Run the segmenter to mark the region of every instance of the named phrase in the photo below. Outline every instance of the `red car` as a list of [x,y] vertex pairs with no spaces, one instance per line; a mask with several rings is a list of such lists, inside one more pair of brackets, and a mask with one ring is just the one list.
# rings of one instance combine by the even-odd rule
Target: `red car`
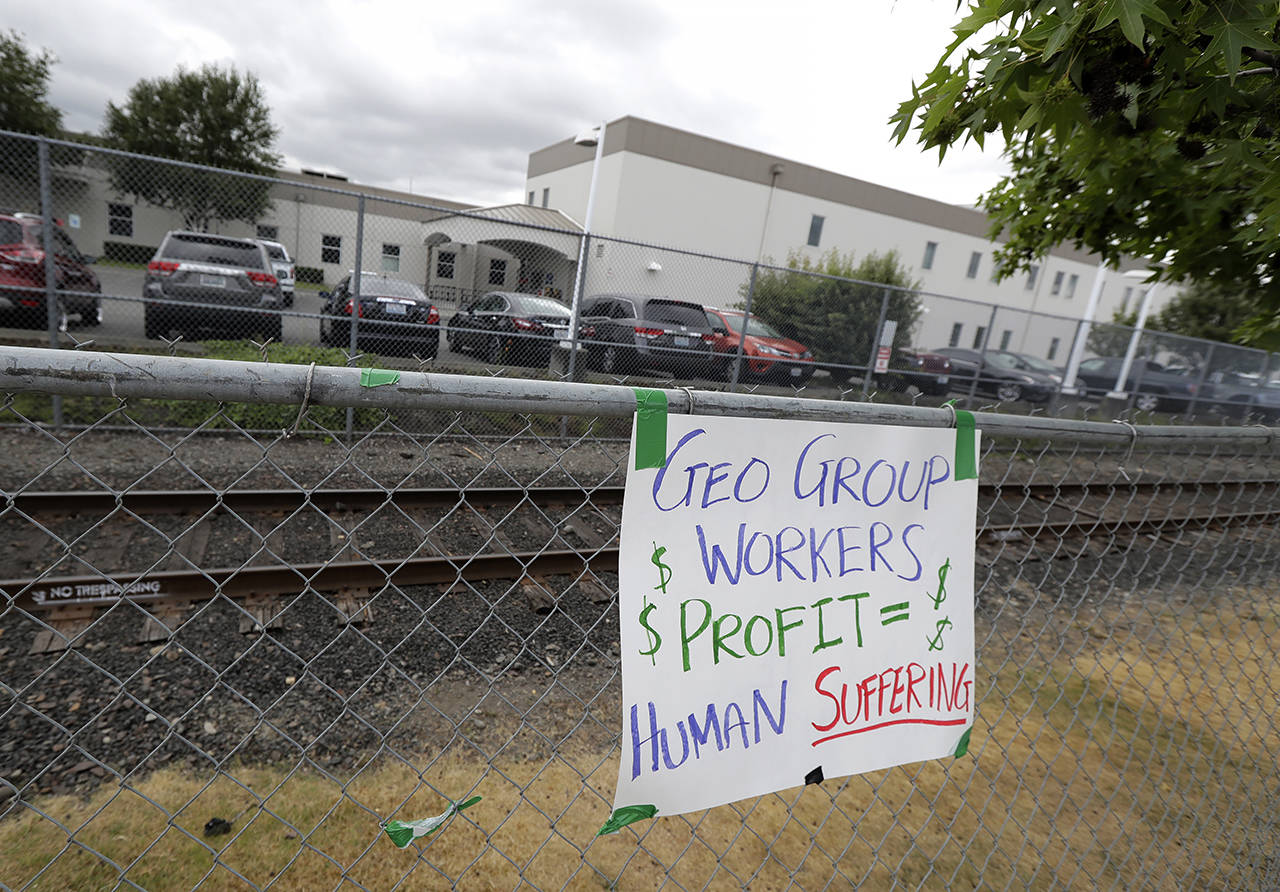
[[810,350],[801,343],[785,337],[754,315],[747,320],[745,343],[742,337],[744,315],[742,311],[706,307],[707,316],[713,332],[712,347],[714,355],[713,368],[716,375],[726,381],[730,380],[734,358],[741,343],[744,349],[744,357],[740,372],[740,380],[773,380],[781,383],[802,384],[808,381],[815,369],[813,356]]
[[[0,212],[0,310],[16,324],[41,328],[46,324],[45,261],[41,217],[32,214]],[[101,321],[100,283],[88,265],[95,259],[81,254],[68,235],[56,224],[53,231],[55,284],[57,289],[77,293],[61,295],[58,318],[60,328],[66,329],[68,315],[76,315],[83,325],[96,325]]]

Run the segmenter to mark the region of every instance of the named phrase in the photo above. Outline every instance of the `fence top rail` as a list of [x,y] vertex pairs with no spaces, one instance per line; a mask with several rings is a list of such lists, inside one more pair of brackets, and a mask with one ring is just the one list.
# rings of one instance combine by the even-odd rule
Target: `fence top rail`
[[[628,417],[636,410],[636,392],[629,386],[399,371],[394,383],[374,387],[363,382],[360,367],[327,367],[172,356],[86,352],[0,345],[0,393],[37,392],[53,395],[182,400],[415,410],[484,411],[600,417]],[[976,412],[976,425],[988,435],[1151,449],[1206,444],[1275,448],[1280,439],[1280,428],[1118,424],[1051,417]],[[672,413],[938,427],[955,426],[952,409],[851,402],[673,388],[664,389]]]

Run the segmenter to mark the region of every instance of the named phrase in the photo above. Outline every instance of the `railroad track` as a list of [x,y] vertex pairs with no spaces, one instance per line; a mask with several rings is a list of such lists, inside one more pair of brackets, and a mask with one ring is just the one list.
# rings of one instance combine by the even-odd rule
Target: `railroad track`
[[[496,579],[518,580],[533,609],[543,613],[555,604],[549,577],[569,577],[598,603],[613,597],[595,579],[617,569],[616,534],[621,515],[623,487],[547,488],[240,490],[15,493],[0,504],[0,524],[7,524],[8,560],[0,559],[0,576],[22,567],[27,573],[0,580],[0,591],[23,609],[48,613],[49,627],[32,649],[58,650],[91,623],[96,610],[127,597],[151,611],[140,635],[143,641],[162,639],[180,620],[186,604],[221,594],[241,601],[245,609],[244,632],[272,628],[276,599],[306,591],[329,593],[348,622],[367,620],[370,598],[385,586],[445,585]],[[986,484],[979,486],[979,539],[994,544],[1076,535],[1160,536],[1188,529],[1271,522],[1280,517],[1280,480],[1239,479],[1209,483],[1165,481]],[[371,536],[387,533],[389,519],[398,547],[379,551]],[[229,538],[239,541],[239,551],[210,547]],[[21,531],[45,537],[23,549]],[[80,563],[92,572],[58,572]]]

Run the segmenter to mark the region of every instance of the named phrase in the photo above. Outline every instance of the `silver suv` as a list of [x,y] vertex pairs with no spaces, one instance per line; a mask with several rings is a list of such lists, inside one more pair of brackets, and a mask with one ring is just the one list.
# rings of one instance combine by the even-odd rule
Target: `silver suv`
[[148,266],[144,286],[144,328],[147,338],[167,337],[174,328],[190,339],[207,330],[239,337],[259,336],[280,341],[282,292],[265,247],[254,240],[183,231],[168,232]]
[[284,245],[276,241],[261,239],[257,239],[266,249],[271,259],[276,277],[280,284],[283,296],[283,306],[292,307],[294,302],[295,282],[295,264]]

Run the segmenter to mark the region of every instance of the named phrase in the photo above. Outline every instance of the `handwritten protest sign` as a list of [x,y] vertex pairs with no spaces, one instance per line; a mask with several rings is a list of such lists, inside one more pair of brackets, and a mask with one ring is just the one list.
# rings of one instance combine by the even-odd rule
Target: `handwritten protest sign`
[[665,420],[665,466],[636,469],[634,436],[624,504],[619,563],[623,697],[622,750],[613,817],[603,833],[638,818],[691,811],[832,777],[963,753],[974,717],[973,579],[976,508],[975,431],[951,430],[669,415]]

